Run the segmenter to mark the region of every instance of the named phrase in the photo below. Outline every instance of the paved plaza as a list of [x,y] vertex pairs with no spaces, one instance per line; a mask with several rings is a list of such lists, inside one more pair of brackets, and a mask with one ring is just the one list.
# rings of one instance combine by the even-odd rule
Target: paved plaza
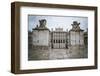
[[63,59],[72,59],[83,58],[87,58],[88,55],[86,54],[88,54],[87,49],[88,48],[79,48],[73,47],[75,48],[63,49],[55,49],[43,50],[39,50],[33,49],[35,50],[29,50],[29,55],[28,53],[29,58],[28,56],[29,60],[50,60]]

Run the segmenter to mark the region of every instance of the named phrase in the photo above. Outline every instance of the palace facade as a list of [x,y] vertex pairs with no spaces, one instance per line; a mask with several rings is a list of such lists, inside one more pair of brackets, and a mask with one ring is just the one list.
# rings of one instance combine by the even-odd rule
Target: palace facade
[[63,28],[55,28],[55,30],[52,29],[51,31],[47,28],[46,23],[47,21],[44,19],[40,20],[39,19],[39,23],[41,23],[34,28],[33,29],[32,34],[31,32],[31,36],[29,35],[31,38],[32,36],[31,40],[32,38],[32,43],[31,41],[33,48],[47,49],[51,48],[52,49],[70,49],[68,48],[73,47],[80,46],[78,47],[83,46],[84,46],[84,40],[86,45],[86,40],[83,39],[86,38],[84,39],[88,38],[86,36],[86,32],[85,34],[85,38],[84,35],[84,30],[81,29],[79,25],[81,24],[76,21],[72,21],[74,22],[70,25],[72,25],[72,29],[71,29],[68,31],[69,30],[63,31]]
[[50,41],[51,45],[50,43],[51,47],[51,48],[58,49],[56,48],[61,49],[66,49],[64,48],[68,49],[68,36],[69,38],[68,33],[67,31],[63,31],[63,28],[55,28],[55,31],[51,31],[50,33],[50,37],[51,37]]

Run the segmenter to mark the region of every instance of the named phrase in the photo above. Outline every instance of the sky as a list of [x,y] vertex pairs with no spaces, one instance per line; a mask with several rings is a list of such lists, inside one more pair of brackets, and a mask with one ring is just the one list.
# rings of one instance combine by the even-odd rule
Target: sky
[[44,16],[40,15],[42,16],[30,15],[28,17],[28,22],[29,20],[28,25],[28,31],[32,31],[32,28],[35,28],[37,24],[38,26],[39,24],[39,20],[44,19],[48,20],[47,21],[46,27],[50,29],[51,31],[52,27],[54,31],[55,29],[56,28],[63,28],[64,31],[68,30],[68,31],[72,28],[71,23],[72,25],[73,21],[77,21],[80,22],[80,28],[86,31],[86,30],[88,27],[88,17],[82,17],[68,16]]

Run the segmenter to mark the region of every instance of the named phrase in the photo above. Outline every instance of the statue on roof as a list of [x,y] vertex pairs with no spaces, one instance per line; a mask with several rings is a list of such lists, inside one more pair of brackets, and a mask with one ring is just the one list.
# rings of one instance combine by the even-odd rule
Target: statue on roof
[[47,23],[46,19],[42,19],[40,20],[39,21],[40,27],[46,27],[46,21]]
[[79,25],[81,24],[76,21],[73,21],[73,24],[71,24],[73,29],[77,29],[78,28],[79,29],[80,28]]
[[81,24],[77,22],[79,21],[73,21],[73,24],[70,25],[72,25],[72,29],[69,31],[83,31],[85,30],[81,29],[79,25]]
[[40,20],[39,21],[39,25],[35,25],[37,26],[32,30],[49,30],[46,26],[47,21],[45,20],[47,19],[42,19]]

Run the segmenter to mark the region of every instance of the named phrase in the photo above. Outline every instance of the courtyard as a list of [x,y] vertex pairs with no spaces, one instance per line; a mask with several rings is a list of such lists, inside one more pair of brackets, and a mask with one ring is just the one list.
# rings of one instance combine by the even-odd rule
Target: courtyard
[[75,47],[71,47],[68,49],[53,49],[49,48],[49,50],[33,49],[30,49],[28,55],[28,60],[50,60],[63,59],[73,59],[86,58],[88,57],[88,51],[86,47],[79,47],[81,48]]

